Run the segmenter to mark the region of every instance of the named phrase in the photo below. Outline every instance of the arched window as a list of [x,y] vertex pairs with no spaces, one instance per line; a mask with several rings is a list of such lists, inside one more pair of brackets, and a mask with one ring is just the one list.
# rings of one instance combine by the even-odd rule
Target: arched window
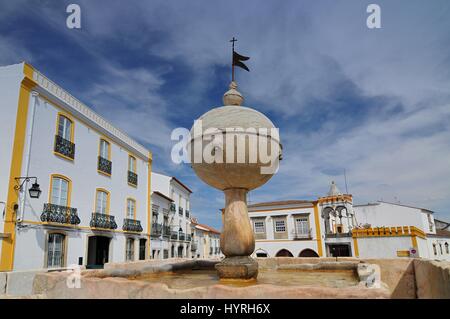
[[130,198],[128,198],[127,201],[127,207],[126,218],[131,219],[135,219],[136,215],[136,202],[134,199]]
[[51,182],[50,197],[49,199],[51,204],[67,207],[70,205],[70,181],[69,179],[59,175],[51,175]]
[[281,250],[277,252],[276,257],[293,257],[293,255],[289,250],[285,249],[281,249]]
[[64,139],[72,142],[73,140],[73,123],[68,117],[61,114],[58,115],[57,134],[58,136]]
[[256,257],[263,258],[264,258],[268,257],[268,253],[264,250],[262,249],[258,249],[256,252]]
[[129,171],[131,172],[136,173],[136,158],[133,156],[129,155],[128,168]]
[[447,241],[444,245],[445,246],[446,254],[449,254],[450,253],[449,250],[449,245]]
[[103,139],[100,139],[100,143],[99,156],[103,158],[104,159],[110,160],[110,143],[107,141]]
[[314,250],[310,249],[305,249],[300,252],[299,257],[319,257],[319,256]]
[[60,233],[48,233],[47,250],[47,268],[59,268],[65,266],[64,262],[65,258],[65,235]]
[[433,245],[433,251],[434,255],[437,255],[437,248],[435,242]]
[[97,189],[96,194],[96,201],[95,212],[98,213],[105,214],[109,214],[109,193],[106,191],[101,189]]

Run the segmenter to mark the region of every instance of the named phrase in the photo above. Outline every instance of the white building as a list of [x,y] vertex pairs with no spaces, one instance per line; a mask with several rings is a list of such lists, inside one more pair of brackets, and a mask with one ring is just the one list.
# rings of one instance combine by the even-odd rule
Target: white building
[[190,196],[193,191],[178,179],[174,177],[152,172],[152,212],[151,245],[152,249],[151,256],[156,259],[177,258],[211,258],[220,256],[220,232],[211,227],[203,224],[199,224],[190,211]]
[[175,177],[165,175],[156,173],[152,173],[152,197],[155,201],[152,206],[152,258],[170,258],[174,257],[185,258],[189,258],[192,256],[191,251],[191,229],[190,198],[191,190]]
[[220,232],[217,230],[207,225],[198,223],[197,219],[193,219],[192,222],[192,244],[191,248],[193,256],[196,258],[216,258],[221,256],[220,245]]
[[327,195],[311,201],[299,200],[293,200],[253,204],[248,206],[249,214],[254,231],[256,243],[254,256],[263,257],[288,256],[310,257],[337,256],[351,256],[365,258],[394,258],[417,257],[444,260],[450,260],[450,254],[449,250],[450,238],[449,223],[442,222],[436,223],[431,210],[392,203],[380,202],[363,205],[353,205],[352,194],[342,194],[333,182]]
[[[73,264],[80,264],[92,267],[101,267],[104,263],[143,259],[148,256],[150,245],[150,184],[152,157],[150,151],[132,139],[28,64],[22,63],[0,68],[1,115],[0,122],[0,209],[5,209],[1,221],[2,228],[0,237],[1,271],[63,267]],[[36,182],[42,192],[39,198],[30,198],[29,190]],[[33,177],[28,180],[20,177]]]

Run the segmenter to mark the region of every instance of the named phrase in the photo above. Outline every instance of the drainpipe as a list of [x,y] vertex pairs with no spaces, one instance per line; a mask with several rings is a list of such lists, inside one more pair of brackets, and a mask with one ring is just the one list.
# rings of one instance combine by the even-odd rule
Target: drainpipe
[[[26,139],[27,147],[25,155],[25,176],[29,176],[30,159],[31,153],[31,149],[33,133],[34,122],[36,105],[38,100],[39,93],[35,91],[32,91],[31,94],[33,98],[33,102],[31,105],[31,112],[30,124],[28,130]],[[28,181],[26,181],[23,186],[21,199],[20,204],[20,209],[19,214],[17,220],[18,224],[22,222],[24,218],[26,198],[27,194],[28,186]]]

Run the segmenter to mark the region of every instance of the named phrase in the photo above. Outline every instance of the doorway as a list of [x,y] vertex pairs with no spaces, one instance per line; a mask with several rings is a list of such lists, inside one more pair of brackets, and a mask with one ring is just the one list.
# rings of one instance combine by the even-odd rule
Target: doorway
[[351,254],[350,245],[344,244],[332,244],[330,245],[329,246],[329,251],[331,256],[334,257],[351,257]]
[[109,254],[110,238],[103,236],[91,236],[88,240],[88,255],[86,269],[96,269],[103,268],[105,263],[107,263],[109,259]]
[[139,242],[139,260],[145,260],[146,246],[147,239],[140,239]]

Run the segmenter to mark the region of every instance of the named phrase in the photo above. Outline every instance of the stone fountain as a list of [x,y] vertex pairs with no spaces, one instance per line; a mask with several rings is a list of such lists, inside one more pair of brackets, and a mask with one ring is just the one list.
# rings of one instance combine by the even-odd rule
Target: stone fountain
[[[263,185],[271,178],[278,168],[278,162],[281,157],[281,148],[278,132],[273,133],[274,125],[265,115],[251,108],[242,106],[244,99],[241,93],[237,89],[237,83],[232,81],[228,90],[223,97],[224,106],[214,108],[201,116],[195,123],[191,131],[191,139],[187,149],[191,155],[192,168],[200,179],[209,185],[224,192],[225,196],[225,207],[223,211],[223,226],[220,245],[222,253],[227,257],[216,266],[219,277],[223,279],[240,279],[249,280],[256,279],[258,272],[258,263],[250,257],[255,248],[255,241],[251,224],[248,216],[247,203],[247,196],[248,192]],[[269,164],[261,158],[261,151],[270,156],[271,169],[267,169]],[[214,160],[205,161],[202,156],[205,152],[213,156]]]

